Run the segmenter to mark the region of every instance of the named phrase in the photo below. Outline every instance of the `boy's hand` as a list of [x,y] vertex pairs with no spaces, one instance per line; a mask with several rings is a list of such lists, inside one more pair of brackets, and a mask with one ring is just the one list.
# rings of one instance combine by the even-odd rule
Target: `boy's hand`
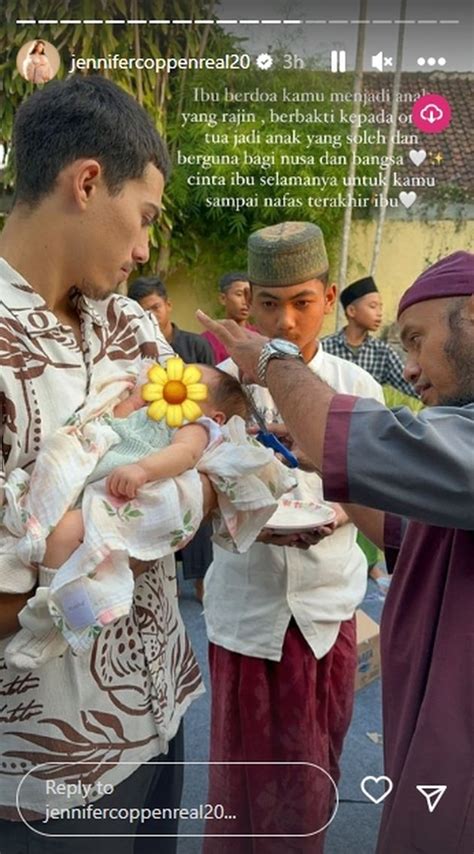
[[296,531],[289,533],[281,533],[269,528],[264,528],[258,536],[256,541],[261,543],[280,546],[295,547],[306,551],[310,546],[317,545],[320,541],[333,533],[334,528],[330,526],[322,526],[322,527],[309,531],[300,532]]
[[147,482],[147,476],[145,470],[138,464],[130,464],[115,469],[107,479],[106,484],[107,491],[116,498],[135,498],[139,489]]

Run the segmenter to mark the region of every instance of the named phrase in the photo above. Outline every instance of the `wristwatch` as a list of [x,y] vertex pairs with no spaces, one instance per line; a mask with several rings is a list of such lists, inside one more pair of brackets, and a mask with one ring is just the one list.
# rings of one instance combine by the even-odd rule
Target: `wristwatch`
[[268,363],[272,359],[295,359],[302,362],[304,361],[301,351],[297,345],[284,339],[275,338],[267,342],[263,347],[260,354],[257,366],[257,377],[260,384],[266,385],[266,375]]

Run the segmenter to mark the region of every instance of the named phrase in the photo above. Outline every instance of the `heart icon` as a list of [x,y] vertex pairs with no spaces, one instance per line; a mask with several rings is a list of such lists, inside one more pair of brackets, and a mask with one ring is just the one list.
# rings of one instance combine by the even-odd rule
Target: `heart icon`
[[400,201],[407,210],[413,205],[417,198],[417,194],[413,191],[408,192],[402,191],[399,194]]
[[409,157],[412,162],[417,166],[419,166],[423,163],[426,158],[427,154],[424,149],[417,150],[412,148],[409,153]]
[[[376,804],[381,803],[391,792],[393,788],[393,782],[388,776],[383,775],[378,777],[370,776],[366,776],[361,782],[360,787],[364,795],[371,801]],[[371,794],[367,789],[367,783],[373,783],[378,786],[388,783],[387,788],[384,789],[380,795]]]

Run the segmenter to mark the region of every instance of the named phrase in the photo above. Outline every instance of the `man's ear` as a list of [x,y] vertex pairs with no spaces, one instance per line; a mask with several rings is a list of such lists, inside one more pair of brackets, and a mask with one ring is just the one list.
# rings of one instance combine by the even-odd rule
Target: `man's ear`
[[335,283],[331,283],[333,284],[327,286],[325,290],[325,309],[324,313],[328,314],[332,313],[336,301],[337,293],[337,288]]
[[350,319],[354,317],[355,315],[355,308],[353,304],[350,304],[347,308],[345,312],[347,318]]
[[225,305],[226,303],[226,295],[223,293],[219,293],[219,302],[221,305]]
[[71,189],[76,203],[83,211],[96,192],[102,180],[102,167],[96,160],[90,159],[83,159],[75,162],[64,170],[60,179],[65,180],[69,179]]

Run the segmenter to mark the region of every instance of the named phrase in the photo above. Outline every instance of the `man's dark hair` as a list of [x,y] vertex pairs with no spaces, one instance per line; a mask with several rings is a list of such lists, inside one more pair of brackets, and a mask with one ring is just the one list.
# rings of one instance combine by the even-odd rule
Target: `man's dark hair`
[[238,415],[243,418],[246,422],[250,420],[251,414],[251,409],[249,401],[243,387],[237,379],[218,368],[211,368],[216,375],[216,382],[212,384],[212,394],[215,405],[225,414],[227,420],[234,415]]
[[127,180],[140,178],[148,164],[152,164],[167,178],[170,171],[170,161],[166,146],[145,110],[128,94],[110,81],[100,76],[85,76],[75,75],[64,81],[53,82],[33,94],[21,105],[16,116],[13,133],[13,150],[15,165],[15,201],[35,205],[53,190],[59,174],[64,168],[78,159],[86,157],[96,158],[102,166],[105,184],[111,195],[117,194]]
[[227,293],[233,284],[238,281],[248,282],[248,277],[247,273],[237,271],[233,271],[223,275],[218,282],[219,293]]
[[147,297],[153,294],[156,294],[164,300],[168,300],[168,294],[165,286],[159,277],[137,277],[128,288],[128,297],[138,302]]

